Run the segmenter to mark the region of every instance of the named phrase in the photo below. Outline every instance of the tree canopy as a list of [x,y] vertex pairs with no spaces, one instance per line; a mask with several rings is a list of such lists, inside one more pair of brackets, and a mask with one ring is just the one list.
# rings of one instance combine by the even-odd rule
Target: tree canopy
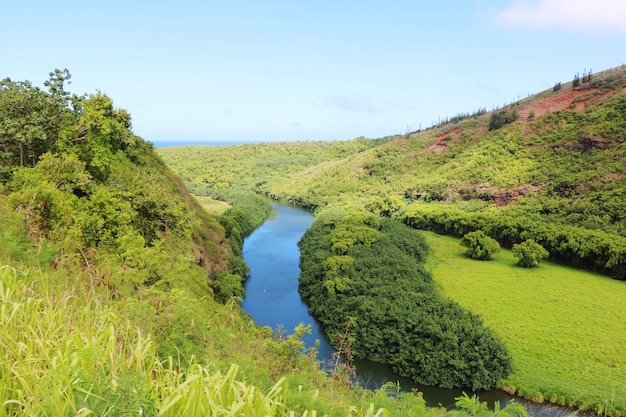
[[346,323],[353,322],[351,352],[357,357],[391,365],[399,374],[410,377],[419,383],[450,388],[456,387],[491,388],[511,371],[511,363],[506,348],[490,330],[484,327],[480,318],[439,295],[431,277],[424,267],[427,250],[423,237],[419,233],[391,219],[380,219],[373,215],[346,210],[342,213],[320,213],[301,241],[301,264],[300,293],[309,304],[311,313],[322,322],[331,341],[344,332]]

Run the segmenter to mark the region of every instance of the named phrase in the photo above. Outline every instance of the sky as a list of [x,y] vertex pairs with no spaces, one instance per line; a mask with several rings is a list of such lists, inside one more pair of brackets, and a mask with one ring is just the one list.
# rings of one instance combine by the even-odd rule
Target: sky
[[569,80],[589,69],[595,72],[626,64],[626,0],[447,0],[429,1],[405,0],[318,0],[314,1],[240,0],[221,1],[205,0],[118,0],[94,1],[2,0],[0,27],[0,79],[28,80],[41,87],[53,69],[68,69],[72,76],[68,90],[77,94],[102,92],[111,98],[115,106],[131,113],[134,133],[154,143],[240,142],[349,139],[361,136],[376,138],[423,129],[445,117],[501,106]]

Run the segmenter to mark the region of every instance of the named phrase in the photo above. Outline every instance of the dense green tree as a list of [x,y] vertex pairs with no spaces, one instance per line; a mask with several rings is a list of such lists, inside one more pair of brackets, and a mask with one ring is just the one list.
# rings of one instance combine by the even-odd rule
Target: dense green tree
[[[430,275],[422,266],[427,250],[424,240],[419,234],[396,221],[384,218],[374,222],[372,218],[348,210],[338,213],[329,210],[319,214],[314,224],[305,234],[300,242],[301,262],[300,292],[310,306],[310,311],[325,327],[330,340],[335,340],[335,334],[344,334],[346,318],[352,319],[350,351],[357,357],[391,365],[398,373],[410,377],[420,383],[445,387],[462,387],[489,388],[510,371],[510,359],[503,345],[489,330],[484,328],[481,320],[454,303],[440,297]],[[331,238],[336,230],[341,230],[342,242],[350,240],[350,244],[341,248],[345,254],[337,255],[336,241]],[[362,238],[370,235],[362,231],[366,227],[376,232],[376,240]]]
[[518,117],[517,110],[509,108],[493,112],[490,118],[488,129],[490,130],[495,130],[499,129],[505,125],[514,122]]
[[472,259],[485,260],[489,260],[493,254],[500,250],[500,245],[496,240],[488,236],[481,230],[476,231],[465,234],[461,240],[461,244],[466,248],[466,255]]
[[513,255],[519,259],[519,264],[527,268],[539,265],[540,261],[547,258],[550,254],[543,247],[532,239],[529,239],[521,243],[513,245],[512,250]]
[[502,216],[487,212],[465,212],[449,205],[428,205],[421,203],[415,203],[405,212],[403,221],[410,226],[419,229],[426,229],[460,237],[469,232],[480,230],[507,248],[528,239],[533,239],[547,250],[552,258],[573,266],[603,271],[618,279],[626,279],[626,237],[600,230],[591,230],[576,226],[562,224],[546,223],[542,217],[534,216],[529,211],[519,215]]
[[82,160],[86,162],[88,171],[97,179],[105,180],[111,172],[111,167],[114,163],[116,153],[125,150],[129,147],[136,145],[137,139],[131,131],[131,121],[130,116],[124,109],[114,109],[112,100],[100,92],[89,96],[84,102],[83,109],[76,128],[78,134],[63,144],[63,149],[72,152],[76,152]]
[[44,83],[48,89],[48,93],[27,81],[13,81],[8,78],[0,81],[0,180],[7,180],[12,166],[34,166],[41,155],[55,149],[59,141],[72,137],[75,133],[75,126],[81,111],[83,97],[71,94],[63,89],[71,76],[67,70],[57,70],[50,73],[50,79]]
[[[34,87],[30,82],[13,82],[7,79],[0,82],[0,176],[5,185],[2,189],[15,211],[23,216],[27,235],[41,246],[45,240],[59,246],[61,251],[55,265],[88,276],[92,286],[105,286],[116,298],[142,287],[176,281],[181,270],[185,270],[198,293],[210,294],[209,281],[216,290],[215,297],[222,301],[242,293],[241,278],[246,270],[236,250],[232,252],[225,242],[224,229],[217,221],[196,207],[184,187],[155,155],[153,147],[131,133],[131,118],[125,110],[113,108],[113,100],[101,93],[78,97],[63,89],[70,77],[69,71],[55,70],[45,84],[47,91]],[[236,232],[232,230],[234,236],[230,244],[241,245]]]

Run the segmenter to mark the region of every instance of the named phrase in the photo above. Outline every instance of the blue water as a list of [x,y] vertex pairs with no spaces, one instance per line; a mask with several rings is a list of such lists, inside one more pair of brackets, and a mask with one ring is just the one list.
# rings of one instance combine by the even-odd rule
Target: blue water
[[298,278],[300,274],[299,261],[300,252],[297,244],[304,233],[313,223],[313,215],[306,211],[273,203],[273,212],[269,219],[246,239],[243,248],[243,256],[251,271],[244,286],[246,295],[241,306],[253,317],[258,325],[273,327],[274,331],[282,330],[290,335],[299,323],[310,324],[312,332],[303,339],[307,347],[312,347],[319,339],[318,359],[323,360],[331,357],[333,348],[324,336],[317,322],[308,312],[308,308],[299,296],[298,289]]

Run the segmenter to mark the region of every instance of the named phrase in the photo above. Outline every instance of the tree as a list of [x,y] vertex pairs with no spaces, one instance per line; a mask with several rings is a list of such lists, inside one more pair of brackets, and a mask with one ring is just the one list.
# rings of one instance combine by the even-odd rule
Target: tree
[[7,180],[10,176],[11,169],[16,166],[34,166],[41,155],[55,149],[58,141],[65,135],[71,135],[81,107],[82,98],[64,91],[64,84],[71,76],[67,70],[56,70],[50,73],[50,80],[44,83],[50,92],[44,91],[27,81],[21,82],[14,82],[7,78],[0,81],[0,180]]
[[12,166],[34,166],[40,155],[48,150],[48,141],[51,130],[54,136],[58,135],[50,121],[55,119],[51,116],[55,109],[49,103],[48,94],[28,82],[12,82],[9,78],[0,82],[0,162],[4,171],[9,172]]
[[488,236],[483,231],[479,230],[478,231],[470,232],[464,235],[461,241],[462,245],[467,248],[466,253],[467,256],[473,259],[483,260],[487,260],[491,259],[491,255],[500,250],[500,245],[496,240]]
[[513,123],[518,117],[518,113],[517,110],[508,108],[510,109],[503,109],[493,113],[490,118],[488,130],[490,131],[499,129],[500,128],[507,124]]
[[538,265],[540,261],[548,257],[550,253],[545,248],[532,239],[528,239],[522,243],[513,245],[512,250],[513,255],[517,258],[519,258],[519,265],[528,268]]
[[87,163],[87,169],[94,178],[101,180],[106,179],[110,172],[116,151],[125,150],[129,147],[136,145],[137,141],[131,130],[131,117],[124,109],[114,109],[112,99],[98,91],[85,99],[78,124],[77,133],[65,146],[70,147],[77,153],[80,159]]

